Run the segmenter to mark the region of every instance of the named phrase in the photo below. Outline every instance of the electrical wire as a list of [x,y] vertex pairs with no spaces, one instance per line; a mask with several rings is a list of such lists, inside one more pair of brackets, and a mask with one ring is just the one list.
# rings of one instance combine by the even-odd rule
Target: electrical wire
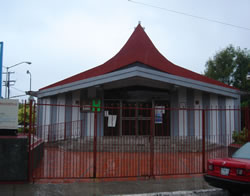
[[25,91],[19,89],[12,86],[10,87],[17,91],[24,93]]
[[127,0],[132,3],[141,5],[154,8],[163,10],[168,12],[172,12],[173,13],[182,15],[192,17],[198,19],[207,21],[216,23],[229,26],[236,28],[242,29],[250,31],[250,28],[236,25],[213,19],[207,18],[200,16],[194,15],[187,13],[174,10],[161,7],[145,3],[133,0]]
[[26,93],[25,95],[20,95],[12,96],[9,98],[15,98],[20,97],[27,96]]

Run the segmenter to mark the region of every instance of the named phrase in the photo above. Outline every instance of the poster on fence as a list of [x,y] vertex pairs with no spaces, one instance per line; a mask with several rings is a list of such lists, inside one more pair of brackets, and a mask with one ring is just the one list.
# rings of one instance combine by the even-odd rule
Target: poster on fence
[[115,127],[116,125],[117,116],[115,115],[108,115],[108,127]]
[[163,121],[163,115],[165,112],[165,106],[155,106],[155,124],[161,124]]

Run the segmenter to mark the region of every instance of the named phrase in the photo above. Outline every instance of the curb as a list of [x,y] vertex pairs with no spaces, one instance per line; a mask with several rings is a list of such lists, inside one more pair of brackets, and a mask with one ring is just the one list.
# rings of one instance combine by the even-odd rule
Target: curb
[[227,195],[227,191],[217,188],[213,188],[215,189],[204,189],[188,191],[183,191],[165,192],[152,193],[134,194],[130,194],[112,195],[113,196],[185,196],[204,196],[202,195],[211,196],[222,196]]

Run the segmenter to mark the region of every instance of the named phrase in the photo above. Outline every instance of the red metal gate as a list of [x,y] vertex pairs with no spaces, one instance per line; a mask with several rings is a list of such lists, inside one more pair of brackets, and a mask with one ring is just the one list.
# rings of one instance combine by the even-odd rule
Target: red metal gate
[[[101,178],[132,177],[148,177],[165,175],[192,174],[202,173],[206,171],[206,162],[208,158],[223,157],[228,156],[228,147],[233,141],[232,139],[233,131],[239,131],[242,125],[248,128],[248,119],[243,123],[241,121],[242,111],[238,108],[222,108],[218,107],[202,109],[198,107],[194,108],[169,108],[163,105],[157,107],[151,108],[129,105],[125,107],[119,107],[116,105],[111,105],[99,108],[74,105],[42,104],[38,103],[34,104],[31,102],[29,107],[30,111],[29,122],[29,133],[30,143],[29,148],[30,178],[34,180],[41,179]],[[249,111],[245,109],[245,118]]]

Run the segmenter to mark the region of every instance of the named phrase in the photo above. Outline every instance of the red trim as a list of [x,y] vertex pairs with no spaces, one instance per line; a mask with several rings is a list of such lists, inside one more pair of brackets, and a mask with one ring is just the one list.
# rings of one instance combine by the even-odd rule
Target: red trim
[[40,90],[44,90],[50,88],[63,85],[85,79],[109,73],[136,62],[140,62],[151,67],[163,72],[178,76],[203,82],[220,86],[233,89],[237,89],[233,87],[194,72],[181,67],[174,64],[168,60],[159,52],[145,32],[141,25],[139,24],[129,39],[120,51],[112,58],[103,64],[73,76],[40,89]]
[[19,135],[15,136],[0,136],[0,139],[3,139],[1,138],[6,139],[12,139],[23,138],[27,138],[27,135]]

